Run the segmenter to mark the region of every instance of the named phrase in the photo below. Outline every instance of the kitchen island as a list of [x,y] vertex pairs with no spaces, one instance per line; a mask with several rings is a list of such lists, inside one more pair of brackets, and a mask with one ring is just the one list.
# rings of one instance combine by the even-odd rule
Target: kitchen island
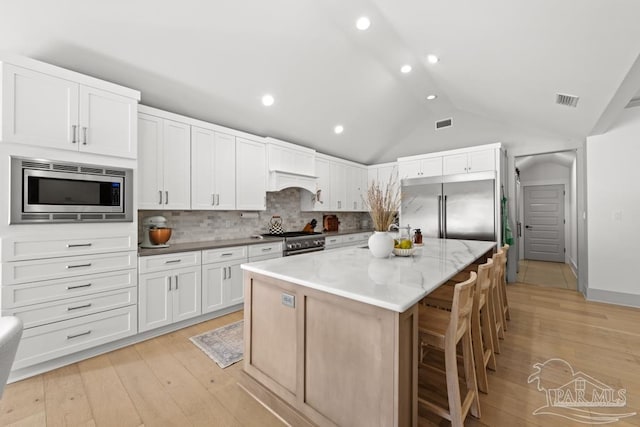
[[354,247],[247,264],[243,264],[245,293],[245,377],[242,383],[253,395],[292,424],[355,426],[417,426],[417,396],[418,302],[429,293],[494,248],[495,242],[425,239],[422,247],[412,257],[373,258],[367,248]]

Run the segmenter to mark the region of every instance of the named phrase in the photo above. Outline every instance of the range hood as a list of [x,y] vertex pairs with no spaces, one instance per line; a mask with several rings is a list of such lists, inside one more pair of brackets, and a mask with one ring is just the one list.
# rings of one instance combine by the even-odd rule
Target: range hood
[[316,186],[317,176],[306,175],[279,170],[269,170],[268,185],[267,191],[279,191],[288,188],[302,188],[314,194],[316,193]]

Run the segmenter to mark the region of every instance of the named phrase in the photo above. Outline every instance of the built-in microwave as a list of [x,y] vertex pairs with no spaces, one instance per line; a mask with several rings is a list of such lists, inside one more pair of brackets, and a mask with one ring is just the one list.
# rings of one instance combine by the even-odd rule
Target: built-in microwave
[[11,157],[11,206],[10,223],[93,222],[115,222],[120,221],[129,222],[133,221],[133,171],[129,169],[74,163],[16,157]]

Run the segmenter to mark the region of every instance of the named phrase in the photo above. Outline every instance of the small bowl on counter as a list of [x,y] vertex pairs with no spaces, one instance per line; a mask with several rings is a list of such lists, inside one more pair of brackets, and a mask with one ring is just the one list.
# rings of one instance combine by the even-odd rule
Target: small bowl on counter
[[394,255],[404,257],[412,256],[417,249],[416,247],[413,247],[408,249],[394,248],[393,251]]

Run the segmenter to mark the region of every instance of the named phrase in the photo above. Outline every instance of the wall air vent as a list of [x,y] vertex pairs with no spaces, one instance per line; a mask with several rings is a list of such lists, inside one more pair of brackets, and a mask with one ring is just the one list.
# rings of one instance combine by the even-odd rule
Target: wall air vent
[[435,130],[439,130],[453,126],[452,125],[452,118],[450,118],[441,120],[435,122]]
[[579,99],[579,97],[572,95],[557,93],[556,94],[556,102],[557,104],[571,107],[576,107]]

